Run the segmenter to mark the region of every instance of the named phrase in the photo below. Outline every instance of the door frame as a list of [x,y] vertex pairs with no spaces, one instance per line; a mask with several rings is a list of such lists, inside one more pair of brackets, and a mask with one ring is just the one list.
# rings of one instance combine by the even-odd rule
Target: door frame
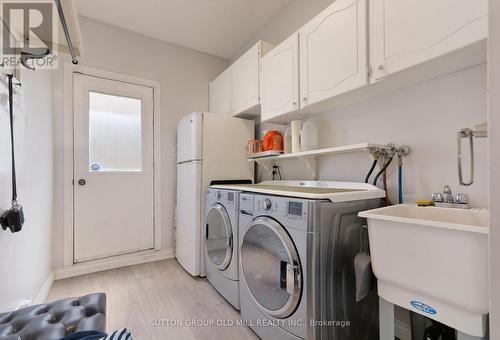
[[489,0],[489,9],[488,62],[488,129],[489,151],[489,203],[490,219],[489,224],[490,228],[489,243],[490,281],[490,339],[496,339],[500,338],[500,238],[500,209],[497,210],[500,193],[500,161],[497,156],[500,152],[500,136],[497,134],[500,129],[500,48],[495,42],[500,38],[500,4],[495,0]]
[[153,89],[153,165],[153,217],[154,251],[161,251],[161,233],[162,229],[161,208],[161,164],[160,109],[160,83],[155,81],[84,66],[74,65],[70,63],[64,63],[64,81],[63,98],[64,120],[63,124],[64,130],[63,144],[64,148],[63,152],[64,156],[63,161],[63,195],[64,199],[63,208],[63,241],[64,245],[63,250],[63,266],[65,267],[74,265],[74,183],[74,89],[73,85],[74,73],[80,73],[91,76],[143,86],[149,87]]

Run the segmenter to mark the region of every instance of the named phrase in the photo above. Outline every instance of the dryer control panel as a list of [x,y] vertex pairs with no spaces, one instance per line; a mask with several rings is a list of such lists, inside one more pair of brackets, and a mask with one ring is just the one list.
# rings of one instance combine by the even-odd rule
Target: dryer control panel
[[240,212],[243,214],[249,215],[253,215],[254,211],[254,195],[252,194],[241,194],[240,197]]
[[228,211],[237,211],[239,204],[238,200],[239,192],[235,191],[227,190],[221,190],[217,189],[209,188],[206,194],[206,198],[207,204],[214,205],[212,204],[218,203],[222,204]]

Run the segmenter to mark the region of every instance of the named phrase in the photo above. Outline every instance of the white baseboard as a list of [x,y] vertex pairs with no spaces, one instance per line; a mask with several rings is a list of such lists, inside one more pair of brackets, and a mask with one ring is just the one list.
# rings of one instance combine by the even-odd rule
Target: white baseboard
[[168,249],[157,251],[151,250],[130,254],[115,256],[104,259],[79,263],[69,266],[54,269],[55,280],[58,280],[83,275],[111,269],[139,264],[164,260],[174,258],[175,256],[174,249]]
[[411,333],[411,328],[405,323],[397,319],[395,319],[395,336],[400,339],[403,340],[412,340]]
[[54,272],[52,270],[43,285],[40,291],[36,297],[33,302],[33,304],[41,304],[45,302],[47,297],[54,282],[55,278]]

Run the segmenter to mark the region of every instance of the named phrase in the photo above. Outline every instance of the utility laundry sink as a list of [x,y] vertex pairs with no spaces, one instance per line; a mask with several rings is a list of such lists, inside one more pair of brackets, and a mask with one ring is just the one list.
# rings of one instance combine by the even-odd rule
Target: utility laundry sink
[[379,296],[392,303],[439,321],[452,327],[467,335],[483,337],[486,331],[486,317],[489,312],[488,293],[488,219],[489,215],[487,210],[479,209],[461,209],[430,207],[419,207],[411,205],[397,205],[361,212],[358,216],[367,218],[373,271],[378,281]]

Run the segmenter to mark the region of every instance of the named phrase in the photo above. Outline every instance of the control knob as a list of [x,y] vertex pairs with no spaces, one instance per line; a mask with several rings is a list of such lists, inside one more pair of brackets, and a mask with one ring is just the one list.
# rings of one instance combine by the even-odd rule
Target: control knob
[[272,203],[270,199],[266,199],[264,202],[264,209],[267,211],[271,210],[272,206]]

